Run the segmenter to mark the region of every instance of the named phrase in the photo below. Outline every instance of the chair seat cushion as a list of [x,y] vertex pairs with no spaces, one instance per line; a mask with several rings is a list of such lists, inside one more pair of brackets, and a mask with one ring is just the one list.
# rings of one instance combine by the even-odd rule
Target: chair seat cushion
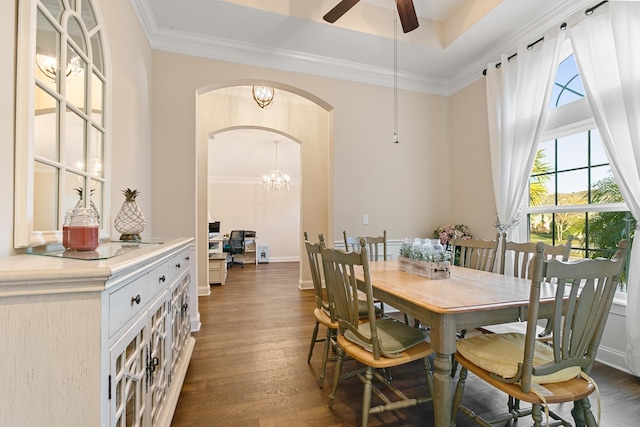
[[[484,334],[462,339],[457,342],[457,350],[464,358],[483,369],[496,374],[504,378],[513,378],[517,373],[519,363],[523,363],[525,339],[526,335],[518,333],[507,333],[503,334]],[[532,383],[544,384],[567,381],[579,375],[581,370],[579,366],[573,366],[548,375],[538,376],[532,376]],[[543,365],[554,360],[552,347],[545,343],[536,341],[535,346],[533,365],[534,367]]]
[[[420,343],[425,342],[427,338],[427,334],[419,328],[415,328],[391,319],[381,319],[376,321],[378,338],[381,342],[382,351],[386,353],[399,353],[408,349]],[[353,332],[347,330],[343,336],[349,340],[367,349],[372,352],[372,347],[370,343],[364,342],[357,337]],[[371,338],[371,331],[369,321],[358,325],[359,332],[367,338]]]

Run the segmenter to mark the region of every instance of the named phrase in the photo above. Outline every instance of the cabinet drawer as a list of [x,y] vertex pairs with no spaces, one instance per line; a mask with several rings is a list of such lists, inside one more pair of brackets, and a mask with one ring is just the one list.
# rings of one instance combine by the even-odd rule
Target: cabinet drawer
[[169,284],[168,271],[169,265],[167,261],[151,271],[149,274],[149,283],[150,297],[152,297],[162,290],[167,288]]
[[150,296],[148,283],[149,277],[147,273],[132,282],[115,291],[109,295],[109,335],[111,336],[118,330],[149,303]]
[[168,271],[167,280],[171,281],[180,275],[184,271],[189,267],[189,251],[185,251],[171,258],[168,262],[168,266],[167,267]]

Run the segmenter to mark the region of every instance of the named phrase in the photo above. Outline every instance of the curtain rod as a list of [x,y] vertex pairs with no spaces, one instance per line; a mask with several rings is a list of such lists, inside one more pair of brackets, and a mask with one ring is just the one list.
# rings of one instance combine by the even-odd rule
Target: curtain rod
[[[597,9],[606,3],[608,3],[608,0],[603,0],[597,4],[585,10],[585,15],[589,16],[593,14],[596,9]],[[544,36],[537,40],[527,46],[527,50],[531,49],[538,43],[544,40]],[[567,27],[567,23],[563,22],[560,26],[560,30],[564,31]],[[508,61],[517,56],[517,52],[507,58]],[[496,68],[500,68],[502,62],[498,62],[495,66]],[[486,76],[487,70],[486,67],[481,73]]]

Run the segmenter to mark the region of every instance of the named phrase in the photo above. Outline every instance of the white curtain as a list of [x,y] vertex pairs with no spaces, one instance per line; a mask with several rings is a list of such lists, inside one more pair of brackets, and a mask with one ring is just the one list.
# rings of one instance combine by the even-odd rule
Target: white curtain
[[[591,17],[587,17],[569,29],[575,57],[585,90],[609,159],[614,177],[631,212],[636,219],[640,219],[640,2],[608,2],[608,13],[604,10]],[[626,325],[627,335],[627,366],[636,376],[640,374],[640,249],[637,244],[632,248],[628,284]]]
[[486,82],[489,131],[493,183],[497,213],[496,227],[500,231],[511,231],[510,239],[518,241],[516,225],[519,219],[521,209],[545,120],[562,44],[564,39],[564,32],[553,37],[547,36],[529,51],[526,44],[519,46],[516,57],[509,61],[506,55],[502,55],[499,69],[493,64],[488,64]]

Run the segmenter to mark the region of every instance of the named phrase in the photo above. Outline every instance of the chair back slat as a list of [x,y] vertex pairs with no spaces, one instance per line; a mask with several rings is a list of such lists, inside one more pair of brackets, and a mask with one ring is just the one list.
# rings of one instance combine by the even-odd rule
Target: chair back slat
[[[343,231],[344,244],[347,252],[356,251],[361,251],[361,239],[364,238],[368,249],[369,261],[388,260],[387,247],[387,234],[386,230],[383,230],[383,236],[364,236],[353,237],[347,235],[346,231]],[[382,260],[380,257],[382,251]]]
[[[513,265],[512,274],[516,277],[532,279],[534,258],[536,250],[536,242],[531,242],[518,243],[510,241],[506,241],[506,233],[502,233],[502,242],[500,270],[501,275],[505,273],[506,258],[508,252],[510,257],[513,256]],[[545,244],[543,254],[545,259],[557,259],[568,262],[570,254],[573,236],[569,234],[565,244],[557,245],[553,245]]]
[[[451,243],[452,249],[454,254],[453,259],[454,264],[462,267],[485,271],[493,271],[494,269],[498,253],[499,237],[499,233],[495,240],[490,241],[479,239],[453,239]],[[459,256],[455,255],[459,252]]]
[[[347,252],[340,249],[333,249],[327,248],[324,238],[320,235],[320,244],[326,284],[328,289],[330,289],[341,334],[344,334],[347,330],[354,334],[359,340],[370,345],[375,359],[379,361],[381,354],[377,330],[372,286],[370,281],[368,251],[364,237],[360,241],[360,251]],[[363,325],[360,314],[358,299],[358,283],[356,279],[356,269],[361,269],[363,280],[360,291],[365,294],[368,308],[368,322],[370,336],[366,336],[361,333],[358,326]]]
[[[556,259],[546,260],[544,253],[544,243],[539,242],[536,246],[536,250],[530,297],[525,351],[520,378],[522,391],[529,392],[531,384],[531,375],[539,376],[552,374],[570,366],[578,366],[588,374],[594,360],[625,261],[628,243],[625,239],[618,244],[618,250],[611,260],[601,259],[585,259],[569,262]],[[532,362],[536,336],[535,326],[538,320],[541,285],[556,284],[554,307],[552,321],[553,327],[552,346],[554,354],[554,362],[533,368]]]

